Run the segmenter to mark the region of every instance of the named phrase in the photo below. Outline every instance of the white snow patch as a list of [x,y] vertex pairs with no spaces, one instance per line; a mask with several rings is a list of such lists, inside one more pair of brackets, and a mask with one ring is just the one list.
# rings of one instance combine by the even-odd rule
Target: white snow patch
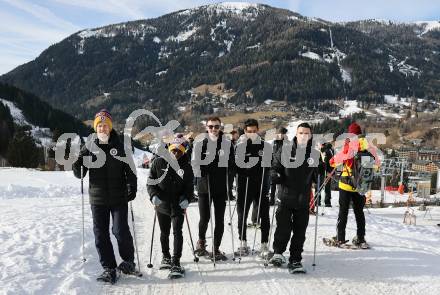
[[158,37],[156,35],[153,39],[153,42],[158,44],[161,43],[161,39]]
[[169,57],[172,53],[172,52],[168,50],[167,46],[161,46],[161,49],[159,53],[158,54],[158,58],[161,59],[165,59]]
[[341,76],[344,82],[349,83],[353,82],[352,81],[352,78],[350,73],[345,69],[341,67],[340,66]]
[[400,115],[395,113],[389,112],[380,107],[376,107],[378,108],[375,108],[375,111],[380,114],[380,115],[384,117],[397,119],[401,119],[403,117]]
[[418,75],[418,76],[423,72],[417,68],[406,63],[408,59],[408,57],[407,57],[402,61],[398,62],[398,61],[394,56],[390,55],[389,54],[389,59],[388,64],[390,71],[391,72],[392,72],[396,69],[401,73],[405,75],[406,76],[410,75],[413,76]]
[[260,42],[256,44],[251,46],[247,46],[246,48],[249,49],[256,49],[260,48],[261,45]]
[[197,27],[192,27],[194,28],[189,29],[186,31],[181,32],[176,36],[171,36],[166,39],[166,41],[182,42],[187,40],[197,32],[199,28]]
[[423,27],[424,29],[424,31],[419,35],[421,36],[429,32],[430,31],[435,30],[439,30],[440,28],[440,21],[417,21],[419,22],[414,22],[418,25]]
[[165,70],[161,71],[160,71],[154,74],[157,76],[160,76],[165,75],[168,71],[168,69]]
[[344,101],[344,109],[340,110],[339,113],[341,117],[347,117],[352,115],[356,113],[359,113],[364,111],[363,109],[358,107],[358,102],[355,100],[347,100],[349,101]]
[[399,98],[398,96],[390,95],[386,95],[385,94],[384,99],[387,104],[396,105],[400,105],[407,106],[407,107],[411,106],[411,102],[410,98],[402,98],[404,97]]
[[40,142],[44,146],[48,146],[52,141],[52,133],[49,128],[45,128],[33,125],[27,121],[21,109],[18,108],[13,102],[0,98],[0,103],[2,103],[8,107],[13,118],[15,124],[22,126],[30,126],[30,133],[35,140],[37,145],[40,146]]
[[319,54],[309,51],[308,52],[302,53],[301,56],[311,59],[321,61],[323,60],[321,56]]
[[263,102],[267,105],[268,105],[272,104],[274,101],[275,100],[268,99]]

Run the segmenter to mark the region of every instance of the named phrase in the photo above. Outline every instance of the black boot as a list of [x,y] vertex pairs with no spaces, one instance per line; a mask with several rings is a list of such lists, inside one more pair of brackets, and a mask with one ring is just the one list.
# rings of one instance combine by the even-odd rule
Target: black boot
[[159,267],[159,269],[170,269],[171,267],[171,256],[169,255],[163,255],[163,257],[161,263]]
[[294,261],[293,259],[289,259],[289,262],[287,266],[288,270],[290,274],[302,273],[306,273],[306,271],[301,262],[302,261]]
[[96,280],[102,282],[109,282],[107,283],[115,284],[117,280],[117,272],[115,268],[105,268],[104,271]]
[[118,267],[118,268],[122,273],[127,274],[134,274],[136,271],[135,267],[136,267],[135,263],[133,262],[123,261]]
[[171,279],[180,278],[184,276],[185,272],[184,268],[180,265],[180,258],[174,257],[171,260],[171,265],[170,274],[167,276]]

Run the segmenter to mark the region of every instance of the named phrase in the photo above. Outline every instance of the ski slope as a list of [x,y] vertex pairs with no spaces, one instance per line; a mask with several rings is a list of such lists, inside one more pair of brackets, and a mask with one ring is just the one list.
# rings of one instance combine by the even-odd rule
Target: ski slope
[[[308,229],[303,262],[308,271],[307,275],[290,275],[285,268],[277,269],[264,267],[262,262],[251,256],[243,257],[241,263],[230,261],[218,263],[215,269],[211,262],[201,258],[197,265],[193,261],[186,223],[184,227],[184,251],[181,263],[186,267],[186,278],[172,281],[166,278],[167,272],[157,270],[161,257],[158,228],[156,228],[153,252],[153,269],[147,269],[154,213],[145,189],[147,170],[138,169],[139,185],[138,196],[133,204],[141,265],[144,274],[142,278],[122,277],[115,286],[96,283],[95,278],[101,271],[94,243],[91,214],[87,196],[85,212],[85,263],[81,263],[81,206],[80,181],[72,176],[72,172],[50,172],[13,168],[0,168],[0,294],[210,294],[389,294],[440,294],[440,227],[435,225],[440,222],[440,207],[431,207],[431,217],[422,218],[425,212],[417,211],[417,226],[402,225],[402,219],[405,208],[370,209],[371,215],[366,210],[367,238],[373,250],[345,250],[327,247],[322,244],[322,238],[334,235],[337,215],[337,192],[333,192],[333,208],[326,208],[325,215],[319,217],[316,269],[312,269],[315,216],[311,217]],[[194,242],[197,238],[198,208],[193,202],[187,210]],[[222,249],[230,258],[231,248],[231,232],[226,221]],[[347,230],[347,239],[355,235],[354,213],[350,212]],[[251,248],[254,231],[248,228]],[[234,226],[235,245],[237,246],[237,231]],[[259,231],[255,248],[259,249]],[[211,245],[209,227],[207,244]],[[113,239],[116,252],[117,245]]]

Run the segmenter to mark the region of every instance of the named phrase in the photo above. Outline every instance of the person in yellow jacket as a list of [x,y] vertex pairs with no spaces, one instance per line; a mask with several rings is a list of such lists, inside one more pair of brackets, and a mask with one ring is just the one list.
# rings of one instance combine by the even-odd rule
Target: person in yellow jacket
[[[375,159],[377,164],[378,157],[374,150],[369,149],[368,143],[366,139],[362,137],[357,140],[351,141],[347,139],[343,148],[343,149],[330,160],[330,166],[335,167],[342,166],[342,173],[339,182],[339,211],[337,225],[337,235],[333,238],[334,246],[340,246],[349,241],[346,239],[345,232],[350,203],[353,202],[353,209],[355,216],[357,227],[357,236],[354,237],[352,242],[354,246],[368,247],[365,238],[365,216],[363,210],[365,205],[366,199],[365,195],[361,195],[357,190],[353,182],[353,175],[354,157],[357,152],[369,150]],[[348,133],[356,135],[362,135],[361,127],[357,123],[353,122],[348,128]]]

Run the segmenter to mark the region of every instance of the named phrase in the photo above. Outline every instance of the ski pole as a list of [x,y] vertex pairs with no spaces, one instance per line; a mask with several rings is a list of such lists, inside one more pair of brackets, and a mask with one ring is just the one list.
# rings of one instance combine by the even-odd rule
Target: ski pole
[[138,249],[137,242],[135,227],[134,215],[133,210],[132,201],[130,201],[130,207],[132,220],[132,224],[134,240],[135,247],[137,259],[138,265],[138,270],[140,274],[140,262]]
[[[312,267],[313,265],[313,270],[315,270],[316,262],[316,256],[317,238],[317,230],[318,224],[319,210],[319,206],[316,206],[316,210],[315,225],[314,242],[314,247],[313,262]],[[318,173],[317,180],[317,187],[319,187],[320,183],[320,176]],[[316,196],[319,197],[319,195]]]
[[[240,263],[242,259],[243,245],[243,240],[244,230],[246,218],[246,209],[247,201],[248,187],[249,177],[247,177],[246,180],[246,186],[244,202],[243,215],[242,220],[242,224],[240,242],[240,247],[241,247],[240,251],[240,255],[239,262]],[[237,197],[237,201],[238,203],[238,199]]]
[[251,254],[252,256],[254,253],[255,245],[256,241],[257,231],[258,225],[260,225],[260,218],[259,220],[260,215],[260,211],[262,195],[263,186],[265,173],[265,168],[263,167],[261,184],[260,187],[260,192],[258,205],[257,214],[257,220],[255,228],[254,235],[253,244]]
[[83,173],[83,165],[81,165],[81,193],[82,211],[82,246],[81,250],[82,256],[82,262],[85,262],[86,260],[84,252],[85,244],[85,231],[84,212],[84,191],[83,186],[84,188],[83,181],[84,176]]
[[212,251],[213,263],[214,267],[216,267],[215,250],[215,240],[213,226],[213,219],[214,217],[212,213],[212,203],[210,187],[210,176],[208,173],[207,177],[208,193],[209,210],[210,214],[210,226],[212,241],[212,247],[211,245]]
[[[277,207],[278,207],[278,203],[276,200],[275,203],[273,207],[270,227],[269,234],[268,245],[270,245],[272,234],[273,225]],[[269,256],[270,255],[266,255],[264,266],[266,267],[268,266]]]
[[[232,220],[234,216],[236,210],[237,204],[237,200],[236,202],[233,209],[231,219]],[[231,223],[230,221],[228,225],[231,225]]]
[[[326,184],[330,181],[333,175],[336,170],[336,168],[334,168],[326,177],[323,183],[319,186],[317,184],[318,189],[315,191],[315,195],[317,195],[321,193],[323,188],[324,188]],[[316,207],[317,204],[317,199],[319,198],[315,198],[314,203]]]
[[[229,183],[229,175],[228,166],[226,169],[226,180],[228,199],[228,204],[230,221],[229,223],[231,230],[232,251],[233,258],[231,259],[234,261],[236,260],[235,257],[234,237],[232,221],[231,204],[230,200]],[[234,209],[235,211],[235,206]]]
[[195,250],[193,241],[191,232],[189,223],[188,218],[186,211],[185,209],[184,213],[187,225],[190,238],[192,248],[192,252],[194,257],[194,262],[198,263],[199,262],[199,258],[195,256]]
[[151,239],[150,249],[149,264],[147,266],[148,268],[152,268],[153,267],[152,260],[153,245],[154,239],[154,235],[156,223],[157,217],[157,212],[155,209],[155,212],[153,226],[152,234]]

